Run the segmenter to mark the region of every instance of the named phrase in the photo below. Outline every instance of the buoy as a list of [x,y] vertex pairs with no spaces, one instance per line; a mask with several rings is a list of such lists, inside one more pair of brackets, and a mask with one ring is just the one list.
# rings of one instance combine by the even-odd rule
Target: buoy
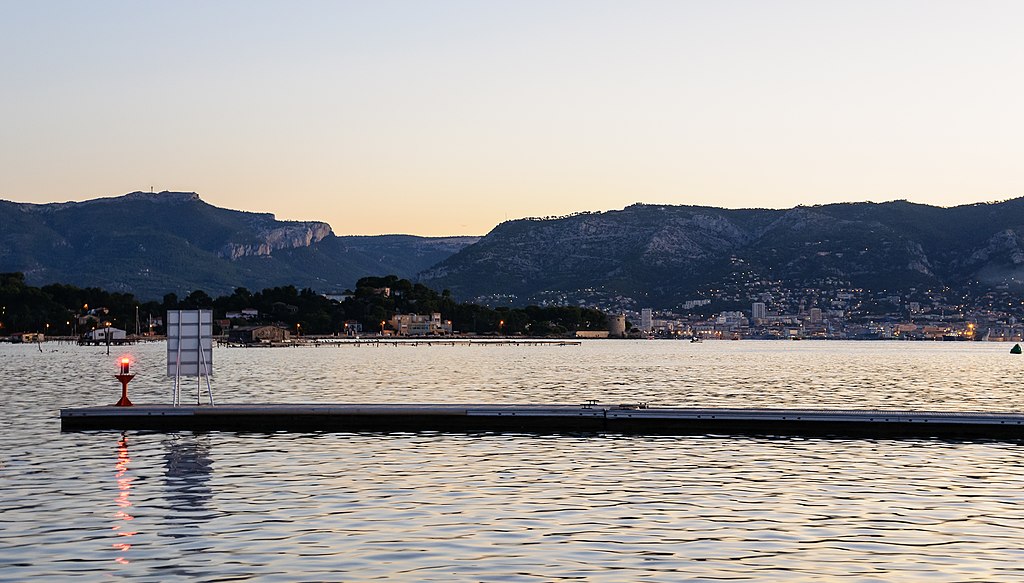
[[1018,343],[1013,346],[1010,351],[1011,354],[1022,354],[1022,348],[1020,344]]

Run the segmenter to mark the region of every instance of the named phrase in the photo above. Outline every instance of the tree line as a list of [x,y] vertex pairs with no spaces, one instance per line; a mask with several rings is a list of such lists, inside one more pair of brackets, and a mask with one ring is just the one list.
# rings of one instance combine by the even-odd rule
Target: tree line
[[[393,276],[361,278],[341,299],[330,299],[308,288],[299,290],[294,286],[274,287],[255,292],[239,287],[230,294],[214,298],[201,290],[192,291],[182,298],[170,292],[160,301],[140,301],[131,294],[59,284],[36,287],[26,285],[23,273],[1,273],[0,281],[0,335],[28,332],[44,332],[51,335],[80,335],[93,327],[108,324],[135,333],[137,322],[140,331],[150,331],[150,320],[161,321],[169,309],[212,309],[216,320],[224,320],[228,314],[254,308],[260,315],[249,323],[277,324],[311,335],[343,334],[346,323],[358,322],[366,334],[378,333],[397,314],[423,314],[440,313],[442,320],[450,321],[454,331],[463,333],[521,335],[540,337],[569,335],[578,330],[607,330],[607,317],[601,310],[571,306],[498,308],[456,301],[447,289],[439,293],[421,284]],[[162,334],[163,326],[155,326],[152,332]]]

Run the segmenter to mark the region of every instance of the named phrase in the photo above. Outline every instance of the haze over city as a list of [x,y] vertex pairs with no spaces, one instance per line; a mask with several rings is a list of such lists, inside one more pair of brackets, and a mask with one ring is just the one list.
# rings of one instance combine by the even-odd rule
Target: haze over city
[[5,89],[0,95],[6,123],[0,138],[0,198],[35,203],[81,200],[149,189],[196,191],[215,206],[274,213],[281,219],[326,220],[339,233],[483,234],[505,219],[619,208],[635,202],[773,208],[844,201],[901,199],[946,206],[1024,195],[1020,165],[1024,119],[1020,106],[1024,5],[1010,1],[961,2],[927,1],[826,3],[809,1],[639,2],[184,2],[171,4],[107,2],[6,3],[0,46]]

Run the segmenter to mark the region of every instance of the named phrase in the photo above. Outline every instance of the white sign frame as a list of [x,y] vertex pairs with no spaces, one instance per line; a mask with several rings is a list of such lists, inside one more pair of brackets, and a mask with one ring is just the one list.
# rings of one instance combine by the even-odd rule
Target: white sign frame
[[213,372],[213,310],[168,310],[167,315],[167,376],[175,378],[172,396],[172,405],[180,405],[180,376],[197,377],[197,405],[200,399],[202,378],[206,378],[210,404],[214,405],[210,377]]

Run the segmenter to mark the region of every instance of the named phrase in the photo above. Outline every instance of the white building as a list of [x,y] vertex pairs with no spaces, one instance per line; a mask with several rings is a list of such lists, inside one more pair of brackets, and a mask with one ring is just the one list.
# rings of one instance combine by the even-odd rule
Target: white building
[[686,300],[680,305],[681,309],[687,310],[702,306],[707,305],[711,303],[711,299],[698,299],[696,300]]
[[403,336],[416,336],[439,335],[452,334],[452,328],[451,321],[441,321],[441,314],[435,312],[430,315],[408,314],[400,315],[395,315],[391,320],[390,324],[396,335]]
[[767,317],[766,304],[762,302],[754,302],[752,305],[751,315],[753,320],[762,320]]
[[748,323],[744,313],[740,311],[723,311],[717,316],[716,321],[717,324],[730,325],[747,325]]
[[111,327],[105,327],[101,328],[97,328],[86,334],[86,339],[93,341],[99,341],[104,342],[108,340],[108,334],[109,336],[109,340],[122,340],[126,339],[126,331],[122,329]]
[[809,319],[811,323],[821,323],[823,319],[823,314],[821,308],[811,308],[809,311]]
[[651,308],[643,308],[641,311],[641,323],[640,328],[645,332],[650,332],[653,327],[653,313]]

